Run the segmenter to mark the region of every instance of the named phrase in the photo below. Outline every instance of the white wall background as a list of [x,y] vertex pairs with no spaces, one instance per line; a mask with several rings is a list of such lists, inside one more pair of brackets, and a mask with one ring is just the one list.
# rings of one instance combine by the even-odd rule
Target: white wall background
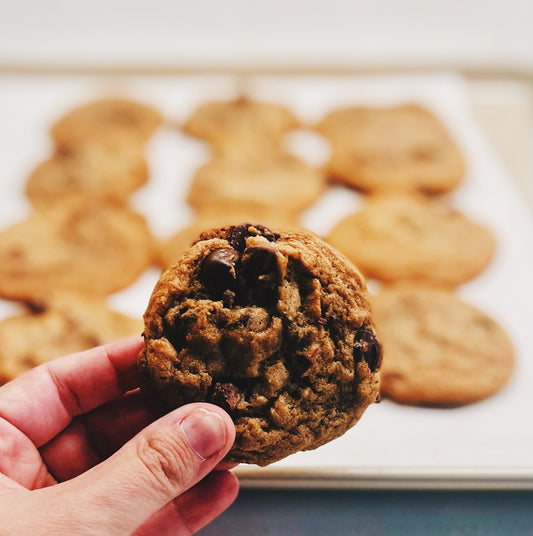
[[464,66],[531,68],[533,64],[533,2],[529,0],[346,0],[268,0],[261,2],[242,0],[87,0],[0,0],[0,67],[13,65],[40,66],[202,67],[299,66],[365,67],[395,64],[452,64]]

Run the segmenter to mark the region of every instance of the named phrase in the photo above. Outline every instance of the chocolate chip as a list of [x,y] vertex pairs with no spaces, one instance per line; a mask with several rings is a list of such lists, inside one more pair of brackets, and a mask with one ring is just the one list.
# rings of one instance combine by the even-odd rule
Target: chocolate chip
[[250,236],[263,236],[269,241],[273,242],[279,239],[279,234],[275,233],[266,227],[248,223],[232,227],[228,230],[226,238],[231,246],[241,252],[243,252],[246,247],[246,239]]
[[245,311],[242,315],[240,315],[236,323],[237,326],[244,327],[246,326],[248,322],[252,317],[252,315],[250,311],[246,310]]
[[380,367],[382,359],[382,351],[381,346],[375,335],[373,330],[367,326],[363,326],[357,333],[353,353],[355,359],[358,363],[362,358],[366,361],[371,371],[374,372]]
[[273,242],[277,241],[280,237],[280,235],[279,234],[272,231],[266,227],[261,225],[254,225],[254,228],[258,230],[261,236],[262,236],[268,240],[268,241]]
[[248,236],[248,230],[249,224],[242,224],[242,225],[231,227],[228,231],[226,238],[233,249],[234,248],[241,252],[245,250],[246,244],[246,239]]
[[237,284],[237,273],[236,266],[241,256],[237,250],[231,247],[225,247],[214,250],[206,257],[202,263],[199,276],[201,281],[207,286],[211,288],[222,292],[227,289],[233,290]]
[[249,281],[254,280],[263,275],[271,274],[276,275],[279,273],[279,266],[277,261],[276,250],[268,244],[258,245],[247,248],[244,253],[242,258],[243,274],[244,278]]
[[216,383],[213,392],[211,399],[211,402],[221,407],[226,410],[235,410],[241,397],[241,392],[233,383]]
[[180,321],[180,319],[178,316],[174,316],[171,318],[164,318],[164,332],[166,337],[171,344],[178,353],[182,350],[185,344],[186,334],[185,328]]

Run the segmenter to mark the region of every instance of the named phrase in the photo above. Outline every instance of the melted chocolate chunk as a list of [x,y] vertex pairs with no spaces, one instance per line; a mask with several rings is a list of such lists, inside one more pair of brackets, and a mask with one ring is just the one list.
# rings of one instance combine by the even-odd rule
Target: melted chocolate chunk
[[246,223],[241,225],[235,226],[230,228],[227,233],[227,239],[230,245],[238,251],[243,252],[246,247],[246,237],[259,235],[264,237],[269,241],[273,242],[280,238],[278,234],[261,225],[257,225]]
[[243,275],[246,280],[251,281],[268,274],[279,275],[279,267],[275,249],[269,245],[265,244],[247,248],[244,253],[242,260],[243,270]]
[[235,249],[231,247],[225,247],[214,250],[206,257],[202,263],[199,276],[201,281],[208,287],[214,290],[221,292],[228,289],[234,290],[238,283],[237,264],[240,260],[241,254]]
[[235,410],[241,397],[241,392],[233,383],[216,383],[211,398],[212,403],[221,407],[227,411]]
[[227,239],[232,248],[234,248],[239,251],[243,252],[246,246],[246,238],[249,236],[248,231],[249,224],[245,224],[236,226],[229,229],[227,235]]
[[366,361],[371,371],[374,372],[379,369],[382,359],[382,351],[381,346],[372,329],[364,325],[357,333],[357,339],[354,345],[353,354],[357,363],[362,359]]
[[179,322],[175,322],[174,324],[167,325],[166,332],[167,337],[169,341],[178,353],[182,350],[185,343],[186,336],[182,326],[181,326]]
[[261,225],[255,225],[254,227],[260,232],[261,236],[262,236],[268,240],[268,241],[273,242],[277,241],[280,237],[280,235]]
[[279,300],[279,287],[281,280],[281,271],[275,250],[269,243],[247,247],[243,254],[240,265],[240,274],[241,278],[245,283],[237,297],[238,303],[243,304],[251,304],[263,307],[271,307]]

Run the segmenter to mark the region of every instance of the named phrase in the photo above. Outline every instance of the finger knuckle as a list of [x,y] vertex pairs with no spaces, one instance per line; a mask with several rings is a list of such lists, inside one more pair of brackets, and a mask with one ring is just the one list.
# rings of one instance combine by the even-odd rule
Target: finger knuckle
[[147,437],[138,444],[137,455],[143,466],[148,471],[147,475],[151,486],[166,494],[175,495],[187,487],[187,483],[192,479],[192,468],[193,466],[190,454],[185,446],[176,441],[167,438],[151,437]]

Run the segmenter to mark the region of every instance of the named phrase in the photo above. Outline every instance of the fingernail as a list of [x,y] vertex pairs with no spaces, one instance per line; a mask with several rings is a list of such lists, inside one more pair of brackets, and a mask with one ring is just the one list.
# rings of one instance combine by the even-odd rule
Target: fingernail
[[222,418],[217,413],[203,409],[196,409],[188,415],[181,422],[180,427],[190,447],[202,461],[207,459],[219,451],[224,445],[226,438],[226,427]]

